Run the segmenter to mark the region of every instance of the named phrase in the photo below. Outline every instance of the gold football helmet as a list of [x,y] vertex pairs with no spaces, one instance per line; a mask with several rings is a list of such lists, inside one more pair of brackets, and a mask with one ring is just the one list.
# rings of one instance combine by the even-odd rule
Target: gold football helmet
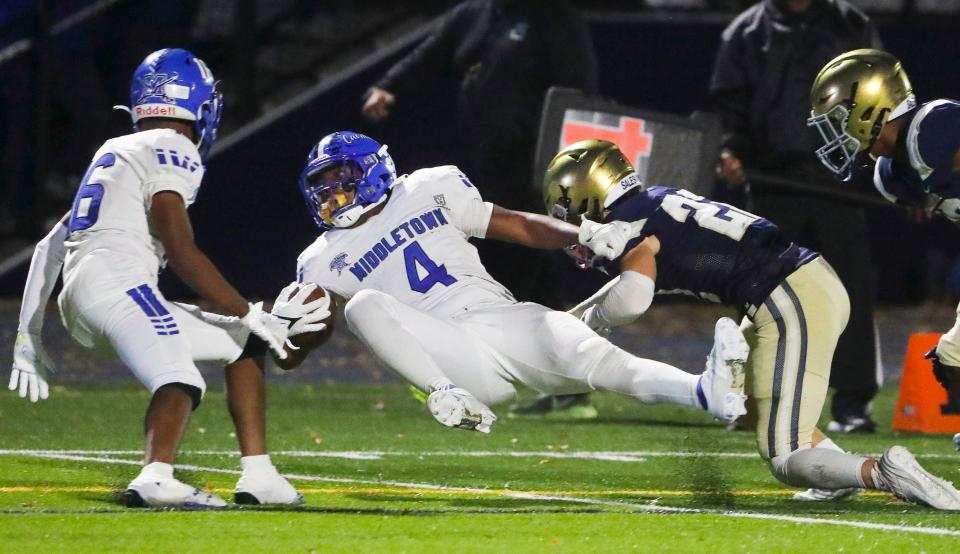
[[547,214],[572,223],[579,223],[580,215],[594,221],[600,220],[603,209],[628,190],[641,184],[633,168],[615,144],[604,140],[590,139],[572,144],[560,151],[548,165],[543,183],[543,196]]
[[903,115],[916,106],[910,82],[898,59],[886,52],[874,49],[859,49],[844,53],[830,61],[823,67],[813,83],[810,95],[812,110],[807,124],[817,128],[825,144],[816,151],[817,156],[828,169],[845,178],[849,177],[856,157],[860,153],[869,149],[887,121]]

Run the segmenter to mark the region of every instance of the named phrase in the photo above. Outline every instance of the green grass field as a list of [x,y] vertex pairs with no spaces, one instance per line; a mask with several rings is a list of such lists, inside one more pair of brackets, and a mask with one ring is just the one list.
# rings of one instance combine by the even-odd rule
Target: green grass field
[[[882,494],[866,494],[837,504],[808,504],[789,500],[794,491],[774,481],[755,452],[752,432],[729,432],[702,414],[683,408],[642,406],[614,396],[598,395],[599,421],[509,420],[504,408],[491,436],[442,428],[402,386],[347,385],[320,386],[284,385],[271,388],[269,423],[274,462],[308,498],[305,506],[291,510],[238,508],[215,512],[129,510],[116,504],[117,495],[138,470],[142,413],[149,394],[134,387],[56,388],[47,402],[33,405],[4,390],[0,404],[0,551],[180,552],[481,551],[619,551],[634,550],[686,552],[955,552],[960,546],[960,516],[909,505]],[[240,467],[222,395],[213,391],[191,421],[180,459],[180,478],[230,497]],[[857,452],[876,453],[897,442],[912,449],[927,468],[953,481],[960,481],[960,459],[947,436],[899,435],[884,431],[871,436],[838,437],[838,443]],[[874,408],[883,428],[888,429],[895,391],[884,391]]]

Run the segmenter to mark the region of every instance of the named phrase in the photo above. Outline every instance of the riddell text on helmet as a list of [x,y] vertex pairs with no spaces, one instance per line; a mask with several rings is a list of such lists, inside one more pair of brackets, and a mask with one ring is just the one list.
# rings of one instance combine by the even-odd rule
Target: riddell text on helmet
[[151,105],[146,106],[137,106],[135,109],[135,114],[138,118],[151,116],[158,117],[168,116],[173,117],[177,116],[177,111],[175,106]]

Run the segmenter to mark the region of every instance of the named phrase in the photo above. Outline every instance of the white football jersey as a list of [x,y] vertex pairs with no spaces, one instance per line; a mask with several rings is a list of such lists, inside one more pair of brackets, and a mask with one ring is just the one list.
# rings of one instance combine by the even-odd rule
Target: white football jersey
[[205,170],[196,146],[185,136],[170,129],[156,129],[118,137],[107,141],[97,152],[81,183],[70,214],[69,233],[66,240],[67,252],[64,267],[65,276],[69,276],[86,254],[95,251],[104,251],[136,260],[136,265],[154,277],[164,263],[164,249],[152,232],[149,222],[149,212],[152,196],[161,191],[172,191],[181,195],[188,207],[194,201]]
[[389,294],[402,303],[440,317],[450,316],[475,307],[515,303],[512,294],[489,275],[481,263],[476,248],[467,241],[471,237],[483,238],[492,213],[493,204],[483,202],[478,191],[454,165],[419,170],[398,178],[382,211],[358,226],[326,231],[298,257],[298,281],[316,283],[338,295],[348,299],[363,289],[375,289]]

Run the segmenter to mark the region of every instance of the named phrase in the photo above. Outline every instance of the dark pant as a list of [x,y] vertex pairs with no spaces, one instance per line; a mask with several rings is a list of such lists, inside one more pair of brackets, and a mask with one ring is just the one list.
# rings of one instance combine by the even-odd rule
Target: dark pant
[[785,194],[754,189],[752,212],[772,221],[797,243],[820,252],[836,271],[850,297],[851,309],[849,322],[839,341],[834,357],[829,384],[835,391],[831,407],[833,418],[839,419],[862,411],[875,395],[879,385],[877,351],[870,281],[870,250],[868,228],[864,208],[851,203],[809,195]]

